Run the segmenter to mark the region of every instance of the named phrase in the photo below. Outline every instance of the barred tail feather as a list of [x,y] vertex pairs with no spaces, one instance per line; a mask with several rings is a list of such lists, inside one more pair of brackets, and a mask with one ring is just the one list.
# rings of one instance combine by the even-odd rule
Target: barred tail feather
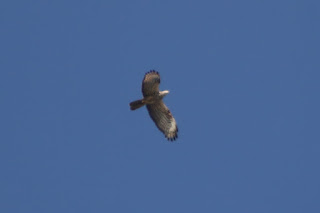
[[134,101],[130,103],[130,108],[131,110],[135,110],[145,105],[144,101],[143,100],[143,99],[135,101]]

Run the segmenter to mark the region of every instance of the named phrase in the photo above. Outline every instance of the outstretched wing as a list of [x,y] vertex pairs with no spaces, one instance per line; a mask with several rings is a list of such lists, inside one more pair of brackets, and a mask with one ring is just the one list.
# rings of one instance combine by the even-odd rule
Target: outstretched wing
[[162,100],[160,100],[155,103],[146,105],[147,108],[150,116],[160,131],[164,133],[164,134],[167,139],[172,141],[178,138],[177,131],[178,133],[178,128],[175,120],[167,106],[164,104]]
[[154,70],[150,70],[152,71],[147,72],[144,77],[142,84],[142,92],[144,97],[152,95],[159,92],[160,76],[158,72]]

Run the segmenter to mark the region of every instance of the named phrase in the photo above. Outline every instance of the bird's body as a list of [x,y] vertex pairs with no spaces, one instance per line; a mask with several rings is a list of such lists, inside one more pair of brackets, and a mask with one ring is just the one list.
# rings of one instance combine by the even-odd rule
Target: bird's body
[[142,84],[143,99],[131,102],[130,107],[131,110],[135,110],[145,105],[146,105],[148,111],[150,116],[160,131],[164,133],[167,139],[173,141],[178,137],[177,132],[178,132],[178,128],[175,120],[167,106],[162,101],[163,97],[169,93],[168,89],[164,91],[159,91],[160,77],[159,73],[153,70],[151,70],[145,74]]

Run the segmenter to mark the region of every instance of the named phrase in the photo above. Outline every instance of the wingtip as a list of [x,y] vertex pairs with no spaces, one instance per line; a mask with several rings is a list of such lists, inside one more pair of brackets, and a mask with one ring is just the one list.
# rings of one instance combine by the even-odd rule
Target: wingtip
[[178,135],[173,136],[175,137],[166,137],[168,141],[174,142],[173,141],[177,140],[178,136]]
[[151,73],[155,73],[159,75],[159,72],[155,70],[151,70],[147,72],[146,71],[146,75]]
[[158,76],[158,78],[154,78],[156,82],[160,84],[160,75],[158,71],[154,70],[149,70],[151,71],[146,72],[144,76],[143,81],[144,83],[144,80],[149,76],[147,75],[154,74]]

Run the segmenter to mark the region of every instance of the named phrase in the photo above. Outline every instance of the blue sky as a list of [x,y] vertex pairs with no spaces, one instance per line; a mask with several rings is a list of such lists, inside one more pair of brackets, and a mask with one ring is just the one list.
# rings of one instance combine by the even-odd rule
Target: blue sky
[[[1,1],[0,6],[0,95],[1,99],[0,124],[0,211],[8,213],[15,212],[135,212],[144,213],[243,212],[247,213],[320,212],[320,138],[319,133],[320,51],[320,3],[316,1],[142,1],[94,1]],[[160,89],[171,91],[164,100],[177,120],[180,134],[177,143],[168,142],[150,119],[146,110],[129,111],[129,102],[141,97],[141,83],[144,73],[152,69],[159,71],[162,79]]]

